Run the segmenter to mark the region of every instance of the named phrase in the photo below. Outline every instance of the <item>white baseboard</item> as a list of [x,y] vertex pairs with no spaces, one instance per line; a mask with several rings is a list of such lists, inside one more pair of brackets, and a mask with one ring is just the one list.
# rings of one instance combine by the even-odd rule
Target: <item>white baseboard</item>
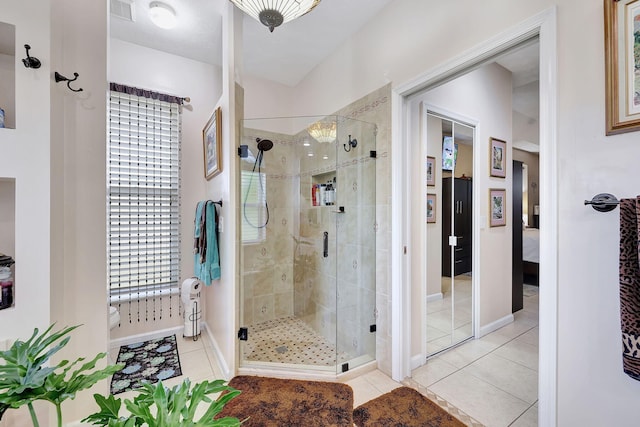
[[206,322],[203,321],[201,324],[201,330],[205,331],[211,343],[212,349],[218,361],[218,363],[226,380],[228,381],[235,375],[231,371],[218,345],[216,340]]
[[161,338],[170,335],[175,334],[181,337],[183,329],[183,326],[177,326],[171,328],[145,333],[138,334],[114,339],[110,341],[110,347],[113,348],[145,341],[155,339]]
[[443,294],[441,293],[437,293],[429,295],[428,294],[426,301],[427,299],[427,303],[430,302],[439,300],[443,299]]
[[416,369],[424,364],[426,360],[424,356],[419,354],[420,355],[416,355],[411,358],[411,368],[412,372],[415,368]]
[[514,322],[514,317],[512,313],[508,315],[495,321],[483,326],[481,326],[479,331],[480,335],[475,338],[480,338],[505,326]]

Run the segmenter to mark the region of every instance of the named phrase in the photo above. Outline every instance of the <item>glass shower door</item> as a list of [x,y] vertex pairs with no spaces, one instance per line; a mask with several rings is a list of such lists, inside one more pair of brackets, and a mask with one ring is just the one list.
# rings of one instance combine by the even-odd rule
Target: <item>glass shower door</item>
[[351,119],[341,119],[338,124],[338,141],[336,145],[337,173],[337,194],[334,212],[336,216],[337,252],[337,345],[338,359],[337,372],[341,373],[362,365],[375,359],[376,337],[376,235],[377,228],[376,215],[376,145],[377,127],[373,124]]

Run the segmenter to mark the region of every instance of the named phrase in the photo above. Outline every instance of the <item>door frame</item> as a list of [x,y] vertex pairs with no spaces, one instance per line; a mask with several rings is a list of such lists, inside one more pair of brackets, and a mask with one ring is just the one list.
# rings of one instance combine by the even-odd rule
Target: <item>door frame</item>
[[392,89],[392,233],[391,350],[392,378],[398,382],[411,375],[411,275],[408,255],[410,214],[407,192],[409,179],[407,166],[411,148],[407,138],[409,134],[409,110],[407,102],[411,95],[433,87],[471,70],[512,48],[535,37],[539,37],[540,49],[540,154],[540,207],[545,214],[540,220],[540,282],[544,284],[539,293],[540,302],[539,325],[538,420],[540,425],[557,426],[557,382],[558,264],[557,238],[558,234],[557,107],[557,7],[552,6],[467,51],[411,80]]

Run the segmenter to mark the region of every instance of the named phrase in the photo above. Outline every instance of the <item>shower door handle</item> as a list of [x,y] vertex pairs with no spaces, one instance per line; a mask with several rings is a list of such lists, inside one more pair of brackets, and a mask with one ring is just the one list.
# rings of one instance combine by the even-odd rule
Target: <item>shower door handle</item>
[[328,232],[325,231],[323,235],[323,254],[324,258],[327,258],[328,256]]

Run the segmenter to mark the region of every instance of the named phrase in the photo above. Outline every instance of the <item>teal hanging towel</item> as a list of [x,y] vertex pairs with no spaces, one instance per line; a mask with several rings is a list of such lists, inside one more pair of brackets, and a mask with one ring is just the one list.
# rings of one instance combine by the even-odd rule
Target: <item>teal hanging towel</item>
[[211,282],[220,278],[221,273],[220,269],[218,243],[217,238],[217,210],[213,201],[208,200],[198,202],[195,215],[194,224],[194,275],[199,279],[207,286],[211,285]]

